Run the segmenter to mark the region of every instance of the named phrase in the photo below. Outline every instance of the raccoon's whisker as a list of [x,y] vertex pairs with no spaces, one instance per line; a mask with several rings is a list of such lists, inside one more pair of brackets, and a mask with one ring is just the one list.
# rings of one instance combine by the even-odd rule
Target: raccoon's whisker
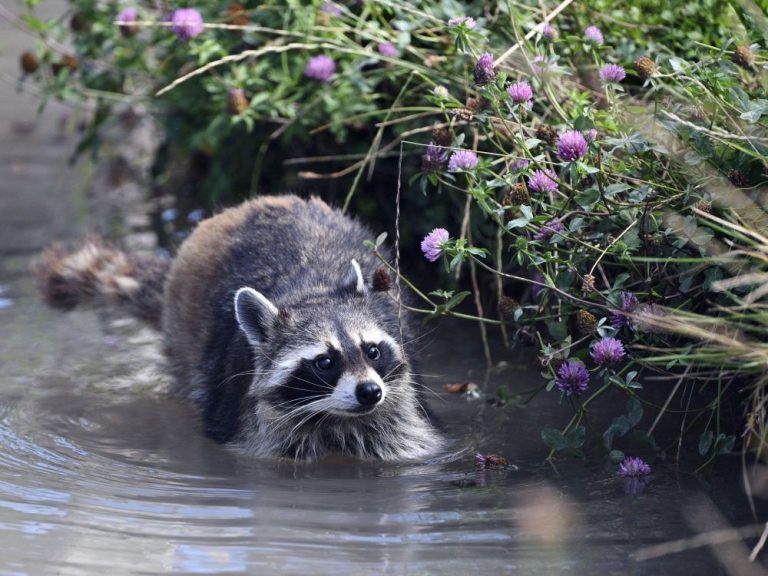
[[271,405],[276,408],[280,408],[292,405],[296,406],[300,406],[299,402],[300,403],[305,401],[308,399],[319,399],[325,396],[323,395],[314,395],[316,396],[311,396],[292,399],[282,403]]
[[324,401],[319,400],[312,403],[305,405],[304,408],[308,408],[312,407],[313,408],[306,411],[310,412],[296,424],[293,427],[288,433],[289,436],[293,436],[294,432],[298,430],[302,425],[309,421],[312,417],[321,412],[322,408],[315,409],[314,404],[320,404]]
[[440,394],[429,387],[423,383],[417,380],[403,379],[401,381],[421,390],[425,392],[433,395],[437,398],[444,399]]

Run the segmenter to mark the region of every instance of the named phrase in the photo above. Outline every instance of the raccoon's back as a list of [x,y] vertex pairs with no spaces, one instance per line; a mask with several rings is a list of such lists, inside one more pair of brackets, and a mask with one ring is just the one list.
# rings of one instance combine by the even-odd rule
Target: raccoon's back
[[242,286],[253,287],[278,304],[285,296],[302,291],[333,287],[342,271],[355,257],[368,277],[376,266],[375,258],[362,242],[372,238],[372,233],[356,221],[331,208],[319,199],[304,200],[291,195],[261,197],[227,210],[202,222],[182,245],[171,269],[165,289],[163,325],[172,369],[183,395],[205,387],[201,380],[211,367],[203,365],[209,361],[211,342],[237,337],[238,333],[233,307],[233,294]]

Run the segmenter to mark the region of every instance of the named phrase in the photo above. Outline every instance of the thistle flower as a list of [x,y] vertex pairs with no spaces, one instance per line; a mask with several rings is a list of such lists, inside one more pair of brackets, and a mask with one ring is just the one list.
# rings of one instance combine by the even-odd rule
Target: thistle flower
[[79,59],[75,56],[70,54],[64,54],[60,59],[60,60],[51,64],[51,69],[54,75],[57,75],[66,69],[72,72],[76,71],[79,67],[80,63]]
[[391,277],[386,268],[382,266],[375,269],[372,278],[372,287],[374,292],[387,292],[391,287]]
[[499,312],[503,318],[510,321],[514,319],[514,315],[515,311],[519,308],[520,304],[516,299],[509,297],[505,295],[502,295],[499,300],[498,307]]
[[591,25],[585,29],[584,34],[585,39],[589,42],[595,45],[601,45],[604,43],[604,39],[603,35],[601,31],[597,26]]
[[514,104],[525,104],[530,102],[533,97],[533,92],[529,83],[525,81],[521,81],[512,84],[507,87],[506,90]]
[[534,240],[541,241],[549,241],[556,233],[564,232],[565,227],[559,219],[552,219],[539,229],[533,236]]
[[543,27],[541,32],[544,39],[550,42],[554,40],[558,37],[558,32],[555,27],[548,23]]
[[25,74],[30,74],[34,73],[38,69],[40,65],[40,61],[38,57],[35,52],[27,50],[23,52],[20,57],[20,66],[22,70]]
[[529,196],[525,184],[522,182],[517,182],[512,187],[504,199],[504,205],[516,205],[527,204],[529,201]]
[[625,350],[621,341],[612,337],[604,337],[595,344],[591,352],[591,356],[595,363],[601,366],[615,364],[621,361],[625,355]]
[[621,302],[620,309],[612,312],[611,323],[613,327],[618,329],[629,324],[629,319],[628,314],[633,313],[639,304],[637,297],[632,292],[626,291],[621,292]]
[[580,360],[568,360],[561,365],[557,373],[556,384],[562,393],[568,395],[579,395],[587,390],[589,383],[589,372]]
[[749,184],[749,180],[747,176],[741,171],[736,169],[731,169],[728,173],[727,177],[732,184],[737,187],[745,187]]
[[464,25],[468,29],[474,29],[476,25],[476,21],[472,17],[466,16],[459,16],[448,19],[448,26],[451,28],[455,28]]
[[574,161],[583,157],[588,152],[588,144],[581,132],[574,130],[569,130],[560,135],[558,142],[558,155],[561,160],[568,161]]
[[651,471],[651,467],[639,457],[627,457],[621,462],[617,474],[622,477],[627,478],[635,478],[648,475]]
[[467,150],[456,150],[451,156],[449,160],[448,167],[449,172],[457,172],[465,170],[470,170],[476,167],[478,162],[478,157],[473,151]]
[[452,137],[451,133],[448,129],[443,126],[436,125],[432,127],[431,134],[435,143],[439,146],[450,146],[452,141]]
[[643,80],[647,80],[654,76],[657,71],[657,67],[653,60],[646,56],[640,56],[634,63],[637,74]]
[[248,13],[244,6],[236,2],[232,2],[228,7],[226,11],[225,21],[226,23],[238,26],[245,26],[249,24],[249,18]]
[[183,41],[187,41],[201,34],[204,30],[204,24],[202,16],[199,11],[193,8],[179,8],[173,12],[170,19],[171,25],[171,30],[176,34],[178,39]]
[[433,142],[429,142],[426,152],[422,156],[422,160],[421,165],[422,171],[432,173],[440,171],[445,155],[442,151],[442,148]]
[[378,43],[377,48],[378,52],[383,56],[393,58],[397,57],[399,53],[396,47],[392,43],[388,42]]
[[557,139],[557,134],[555,130],[550,126],[545,124],[538,127],[536,131],[536,137],[540,140],[544,141],[551,145],[555,143]]
[[544,169],[544,171],[540,170],[535,170],[528,179],[527,183],[529,190],[539,193],[549,193],[554,192],[558,189],[558,185],[555,173],[549,169]]
[[318,80],[324,82],[330,81],[335,72],[335,63],[333,59],[326,55],[318,55],[309,59],[306,67],[304,73],[306,77]]
[[625,78],[626,74],[624,67],[614,64],[607,64],[600,69],[599,76],[604,84],[619,83]]
[[496,77],[492,54],[488,53],[483,53],[478,59],[473,71],[474,79],[476,84],[482,86],[494,81]]
[[245,91],[241,88],[229,88],[227,95],[227,107],[230,114],[237,115],[245,111],[249,107],[249,102],[245,94]]
[[756,58],[754,51],[747,45],[737,47],[732,56],[732,60],[735,64],[744,68],[750,68],[754,66]]
[[442,228],[436,228],[423,239],[421,243],[421,249],[426,259],[432,262],[434,262],[439,259],[443,252],[442,247],[449,239],[449,235],[448,231]]
[[583,336],[591,335],[595,333],[597,326],[597,319],[593,314],[586,310],[579,310],[575,315],[577,331]]
[[138,27],[136,23],[138,19],[138,12],[136,8],[128,7],[119,12],[116,18],[121,34],[125,37],[134,36],[138,31]]

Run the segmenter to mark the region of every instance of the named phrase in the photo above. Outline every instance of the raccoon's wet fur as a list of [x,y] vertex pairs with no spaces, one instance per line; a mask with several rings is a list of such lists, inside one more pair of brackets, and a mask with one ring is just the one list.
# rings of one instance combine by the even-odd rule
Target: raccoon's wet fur
[[57,247],[44,254],[35,268],[45,300],[54,307],[71,308],[86,301],[123,303],[137,316],[162,328],[177,393],[191,399],[201,411],[207,433],[219,441],[237,443],[253,455],[311,459],[332,453],[387,460],[423,459],[439,450],[443,442],[432,422],[412,366],[412,338],[405,309],[401,312],[402,332],[396,302],[385,290],[389,283],[364,241],[373,238],[368,229],[317,199],[304,200],[290,195],[257,198],[203,221],[183,244],[174,260],[135,258],[95,240],[68,254]]

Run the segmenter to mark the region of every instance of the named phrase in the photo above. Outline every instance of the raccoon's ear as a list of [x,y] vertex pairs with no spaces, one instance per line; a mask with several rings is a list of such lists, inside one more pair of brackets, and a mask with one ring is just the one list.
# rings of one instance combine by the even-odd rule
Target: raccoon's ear
[[361,295],[366,293],[367,290],[362,272],[359,264],[354,258],[350,262],[350,267],[342,281],[342,288],[356,293]]
[[261,293],[249,287],[242,287],[235,292],[234,306],[237,322],[251,344],[256,346],[264,339],[268,331],[278,319],[279,311],[275,305]]

